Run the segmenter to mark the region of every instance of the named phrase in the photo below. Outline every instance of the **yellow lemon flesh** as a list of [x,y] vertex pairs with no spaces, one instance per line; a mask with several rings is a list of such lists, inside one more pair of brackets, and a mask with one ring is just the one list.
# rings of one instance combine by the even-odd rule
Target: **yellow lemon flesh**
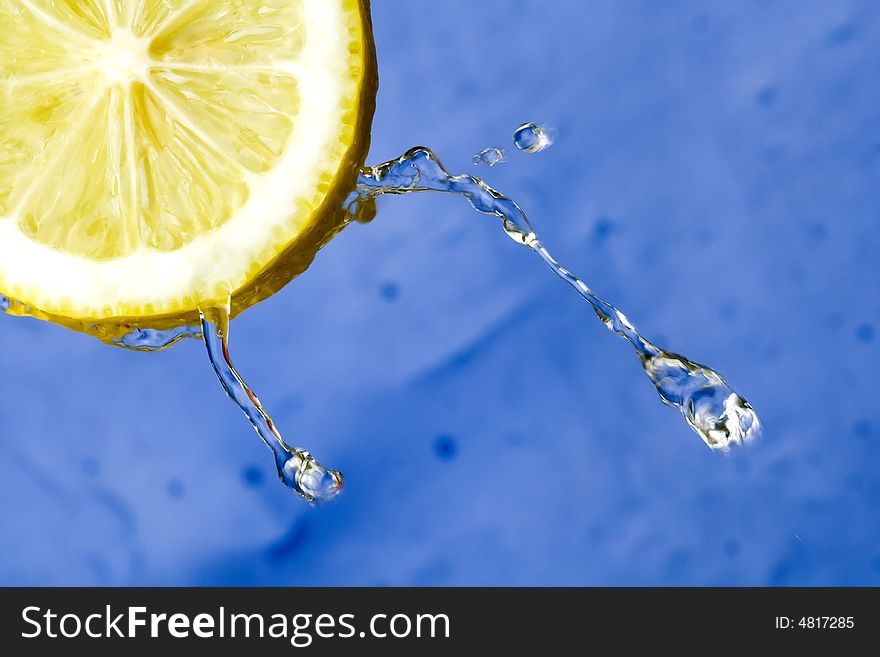
[[0,290],[30,314],[101,335],[120,331],[120,327],[162,328],[197,321],[198,308],[232,299],[234,314],[277,291],[308,266],[317,251],[343,224],[342,204],[366,155],[376,90],[374,53],[367,0],[0,0]]

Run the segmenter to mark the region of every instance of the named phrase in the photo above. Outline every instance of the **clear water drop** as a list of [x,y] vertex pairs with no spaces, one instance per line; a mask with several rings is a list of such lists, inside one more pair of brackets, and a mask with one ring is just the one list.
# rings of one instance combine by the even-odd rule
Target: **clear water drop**
[[473,156],[473,161],[474,165],[487,165],[491,167],[506,161],[506,155],[503,149],[496,147],[488,147]]
[[299,450],[291,456],[281,469],[282,480],[289,486],[299,491],[307,499],[314,502],[330,502],[341,492],[343,485],[343,478],[341,473],[326,468],[313,459],[308,452]]
[[761,429],[760,421],[751,406],[731,388],[717,372],[676,354],[659,350],[657,354],[643,358],[643,366],[665,404],[679,409],[687,422],[709,447],[716,450],[727,451],[733,446],[749,442],[759,436]]
[[514,145],[521,151],[532,154],[537,153],[546,149],[553,144],[553,136],[551,131],[547,127],[533,123],[525,123],[516,128],[513,137]]

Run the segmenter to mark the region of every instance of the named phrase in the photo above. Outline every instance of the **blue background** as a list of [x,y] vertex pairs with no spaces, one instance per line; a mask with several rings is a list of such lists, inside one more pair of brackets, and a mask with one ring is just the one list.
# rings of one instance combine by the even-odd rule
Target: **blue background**
[[[654,342],[717,368],[757,408],[765,427],[764,440],[729,457],[710,452],[674,410],[663,407],[626,344],[608,333],[590,311],[537,261],[459,199],[430,196],[387,199],[371,226],[353,225],[324,250],[304,277],[233,323],[233,347],[240,367],[288,438],[347,474],[347,493],[334,505],[312,509],[276,482],[269,454],[219,387],[199,343],[191,341],[157,355],[132,354],[33,319],[0,318],[0,501],[0,584],[382,585],[593,584],[880,585],[880,431],[877,374],[880,363],[880,194],[880,5],[869,0],[700,2],[398,2],[375,0],[373,10],[381,79],[370,162],[384,161],[419,143],[433,147],[450,170],[477,173],[521,202],[555,256],[623,310]],[[545,122],[560,132],[553,148],[533,156],[514,151],[512,129],[525,120]],[[475,169],[470,156],[491,144],[508,149],[508,163]]]

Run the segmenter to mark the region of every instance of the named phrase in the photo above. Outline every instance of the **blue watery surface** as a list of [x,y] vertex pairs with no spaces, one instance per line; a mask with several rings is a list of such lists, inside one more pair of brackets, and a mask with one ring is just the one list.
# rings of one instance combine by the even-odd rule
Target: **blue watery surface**
[[[376,0],[373,10],[382,79],[370,163],[385,161],[418,143],[432,147],[451,172],[472,172],[519,201],[553,253],[663,346],[716,367],[754,405],[765,427],[762,441],[727,458],[710,451],[656,395],[633,355],[536,261],[458,199],[427,195],[387,200],[373,224],[351,226],[324,250],[306,275],[232,324],[237,364],[292,444],[304,446],[346,474],[346,492],[332,505],[311,509],[276,481],[270,455],[217,385],[201,344],[190,340],[160,354],[129,353],[42,322],[1,317],[0,438],[0,584],[880,584],[880,421],[877,417],[880,308],[880,228],[880,8],[871,2],[608,3],[458,2],[411,5]],[[516,150],[510,135],[525,120],[555,127],[554,146],[531,156]],[[492,168],[472,166],[472,156],[489,143],[507,147],[508,163]]]

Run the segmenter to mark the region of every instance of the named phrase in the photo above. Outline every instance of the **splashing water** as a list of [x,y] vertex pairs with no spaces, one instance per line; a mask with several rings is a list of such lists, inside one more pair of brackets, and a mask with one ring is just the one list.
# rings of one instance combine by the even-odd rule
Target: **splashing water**
[[113,345],[125,348],[130,350],[151,352],[163,350],[186,338],[202,338],[202,330],[200,326],[182,326],[166,330],[146,329],[135,328],[121,338],[117,338],[112,341]]
[[513,139],[515,146],[521,151],[532,154],[545,150],[553,144],[553,134],[546,126],[538,125],[534,123],[524,123],[515,129]]
[[343,481],[341,473],[326,468],[316,461],[307,450],[288,447],[274,423],[255,394],[236,371],[231,359],[229,349],[229,307],[222,308],[210,308],[201,311],[201,329],[211,363],[222,385],[231,399],[237,403],[250,421],[259,436],[273,453],[279,479],[309,502],[328,502],[341,492]]
[[452,176],[448,173],[429,149],[417,146],[399,158],[362,171],[358,181],[358,190],[349,200],[350,214],[375,211],[369,207],[379,195],[430,191],[455,194],[466,198],[476,210],[500,218],[506,234],[517,243],[530,249],[558,276],[589,304],[606,327],[627,341],[634,349],[645,371],[664,403],[679,410],[687,422],[710,448],[726,451],[733,445],[748,442],[760,434],[760,423],[752,407],[731,388],[716,371],[659,348],[641,335],[622,312],[596,295],[587,285],[558,263],[540,241],[522,209],[514,202],[471,175]]
[[[375,216],[375,202],[378,196],[428,192],[450,193],[463,197],[479,212],[498,217],[506,234],[517,243],[530,249],[558,276],[589,304],[605,326],[630,344],[664,403],[679,410],[687,422],[710,448],[723,451],[756,438],[760,432],[760,423],[751,406],[731,388],[716,371],[659,348],[641,335],[622,312],[596,295],[587,285],[558,263],[540,241],[522,209],[513,201],[471,175],[450,175],[429,149],[417,146],[395,160],[361,170],[356,187],[345,203],[346,221],[365,221]],[[164,349],[186,338],[200,338],[204,340],[208,355],[217,376],[228,395],[242,410],[273,455],[279,479],[308,502],[325,502],[334,499],[343,487],[342,473],[328,469],[315,460],[308,451],[288,446],[258,398],[234,368],[229,349],[229,308],[202,308],[200,326],[183,326],[165,330],[133,329],[122,337],[100,337],[111,344],[128,349],[149,352]],[[32,307],[0,294],[0,312],[18,315],[40,315]]]
[[503,149],[496,147],[488,147],[473,156],[473,161],[474,165],[487,165],[491,167],[506,161],[506,155]]
[[263,442],[272,452],[280,481],[309,502],[329,502],[342,491],[343,479],[341,473],[324,467],[314,459],[308,451],[289,447],[283,440],[279,431],[257,396],[238,373],[232,361],[229,348],[229,304],[224,307],[214,307],[200,310],[200,325],[176,327],[168,330],[134,329],[121,338],[113,339],[111,344],[131,350],[152,352],[163,350],[186,338],[200,338],[204,340],[209,359],[220,382],[227,394],[241,409]]
[[[134,328],[121,338],[97,336],[109,344],[135,351],[153,352],[163,350],[186,338],[203,338],[209,358],[215,372],[228,396],[240,407],[262,440],[272,451],[280,481],[310,502],[327,502],[335,498],[342,490],[343,480],[341,473],[324,467],[313,458],[307,450],[288,447],[274,423],[255,394],[234,368],[229,351],[229,306],[222,308],[209,308],[200,310],[200,326],[182,326],[164,330]],[[0,312],[39,316],[27,305],[0,294]]]

